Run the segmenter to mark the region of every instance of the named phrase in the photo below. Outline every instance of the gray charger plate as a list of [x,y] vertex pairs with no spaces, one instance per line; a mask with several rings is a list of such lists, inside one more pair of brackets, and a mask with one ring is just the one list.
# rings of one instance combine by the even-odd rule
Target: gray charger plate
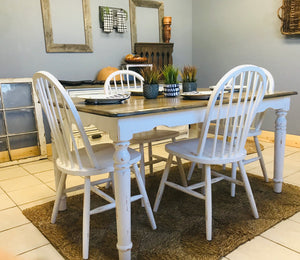
[[88,94],[84,94],[86,95],[79,95],[78,98],[86,99],[85,100],[85,102],[89,104],[96,104],[116,104],[121,103],[125,100],[126,100],[130,98],[130,94],[118,94],[110,96],[102,95],[96,95],[92,96]]
[[210,98],[212,91],[194,91],[190,92],[185,92],[181,93],[181,97],[182,95],[184,99],[199,100],[208,100]]

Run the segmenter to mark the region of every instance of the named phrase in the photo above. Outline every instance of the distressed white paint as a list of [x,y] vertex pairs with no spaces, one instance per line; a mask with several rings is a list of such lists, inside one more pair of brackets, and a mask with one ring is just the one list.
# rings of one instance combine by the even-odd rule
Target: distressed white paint
[[[110,117],[97,115],[83,112],[79,112],[84,124],[89,124],[93,123],[96,127],[109,133],[114,142],[115,146],[121,146],[115,156],[115,167],[116,165],[115,177],[118,184],[118,189],[116,189],[119,193],[116,200],[124,207],[123,211],[118,213],[117,224],[119,229],[118,238],[119,255],[120,259],[130,259],[130,251],[131,243],[130,232],[131,228],[130,217],[130,212],[126,207],[130,190],[130,184],[128,178],[124,174],[127,170],[123,168],[126,164],[126,152],[124,150],[128,144],[134,133],[150,130],[159,125],[164,125],[169,127],[203,122],[206,110],[206,107],[198,108],[184,110],[180,110],[151,114],[147,114],[135,116],[115,117]],[[264,99],[258,109],[258,112],[262,112],[268,109],[273,109],[276,111],[288,111],[290,104],[290,95],[283,97],[276,97],[268,99]],[[273,174],[275,180],[278,180],[274,186],[274,192],[281,192],[282,177],[283,175],[282,167],[278,167]],[[284,155],[284,145],[276,145],[275,149],[274,158],[281,165],[283,165]],[[276,127],[276,138],[281,144],[285,137],[285,131],[280,131],[282,127]],[[279,125],[279,121],[275,124]]]

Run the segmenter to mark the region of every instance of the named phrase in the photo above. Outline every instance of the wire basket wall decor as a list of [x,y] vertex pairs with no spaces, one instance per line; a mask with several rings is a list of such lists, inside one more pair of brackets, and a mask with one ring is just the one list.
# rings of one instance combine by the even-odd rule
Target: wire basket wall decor
[[282,34],[287,35],[300,35],[300,0],[283,0],[283,4],[282,5],[278,10],[277,14],[279,18],[282,22],[281,31]]

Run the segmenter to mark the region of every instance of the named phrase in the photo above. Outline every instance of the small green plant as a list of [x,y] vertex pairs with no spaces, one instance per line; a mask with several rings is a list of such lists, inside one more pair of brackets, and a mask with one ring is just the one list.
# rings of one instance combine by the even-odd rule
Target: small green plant
[[144,83],[147,84],[151,85],[152,84],[158,84],[158,82],[161,76],[161,71],[155,66],[153,66],[152,69],[150,67],[146,67],[141,70],[141,75],[142,75],[144,79]]
[[184,66],[182,70],[179,72],[183,82],[196,82],[196,78],[197,68],[194,66]]
[[165,84],[177,84],[178,82],[177,80],[179,72],[178,68],[175,68],[173,65],[169,64],[170,65],[165,65],[163,69],[162,73],[164,77]]

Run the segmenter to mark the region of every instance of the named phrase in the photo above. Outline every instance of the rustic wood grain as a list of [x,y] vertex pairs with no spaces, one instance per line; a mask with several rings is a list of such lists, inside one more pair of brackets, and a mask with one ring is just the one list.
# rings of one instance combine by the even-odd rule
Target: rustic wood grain
[[148,59],[148,63],[155,65],[159,68],[163,68],[164,65],[173,64],[173,60],[172,56],[174,43],[135,43],[135,53],[136,53],[142,57],[147,57]]
[[[122,104],[96,105],[86,104],[83,99],[74,99],[74,102],[78,111],[112,117],[118,117],[139,115],[143,114],[158,113],[169,111],[181,110],[190,109],[197,107],[203,107],[207,106],[208,100],[186,100],[181,97],[176,97],[172,98],[161,96],[156,99],[146,99],[142,96],[133,96]],[[265,94],[264,99],[287,96],[297,95],[297,92],[293,91],[284,91],[280,92],[276,92],[272,94]]]
[[131,42],[132,52],[136,51],[135,50],[135,44],[137,41],[137,36],[136,15],[136,7],[155,8],[159,9],[158,10],[158,14],[159,34],[159,42],[161,43],[163,42],[162,31],[162,21],[164,14],[164,2],[145,0],[129,0],[130,23],[131,31]]
[[82,5],[84,22],[85,44],[60,44],[54,43],[53,36],[52,23],[50,9],[50,0],[41,0],[41,6],[43,19],[44,33],[46,49],[47,52],[93,52],[92,39],[91,19],[90,12],[90,4],[89,0],[82,0]]

